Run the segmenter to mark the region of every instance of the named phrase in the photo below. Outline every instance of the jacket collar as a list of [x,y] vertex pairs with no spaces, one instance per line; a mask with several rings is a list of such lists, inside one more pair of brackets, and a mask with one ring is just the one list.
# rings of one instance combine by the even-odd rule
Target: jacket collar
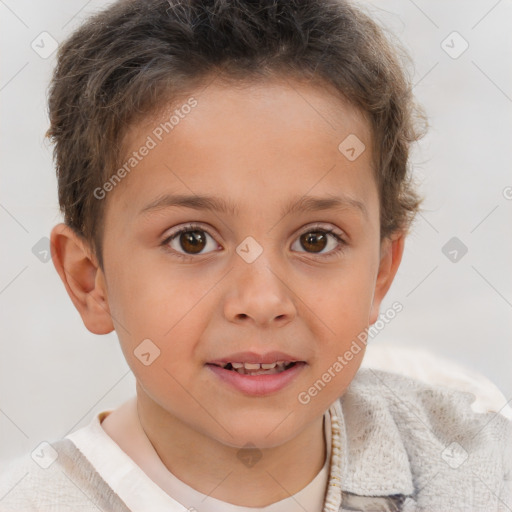
[[340,399],[341,411],[341,446],[345,448],[342,460],[342,490],[356,494],[367,495],[392,495],[397,494],[410,495],[414,490],[411,468],[408,455],[398,428],[390,409],[388,400],[376,390],[375,375],[371,369],[361,368],[344,395]]
[[[342,397],[336,400],[329,409],[332,428],[332,441],[330,476],[325,510],[339,510],[341,505],[341,494],[347,494],[344,504],[348,501],[354,500],[364,505],[358,497],[383,497],[410,496],[414,490],[412,473],[407,452],[394,419],[389,408],[389,404],[372,383],[376,380],[371,369],[361,368]],[[382,510],[396,510],[393,508],[382,508]]]

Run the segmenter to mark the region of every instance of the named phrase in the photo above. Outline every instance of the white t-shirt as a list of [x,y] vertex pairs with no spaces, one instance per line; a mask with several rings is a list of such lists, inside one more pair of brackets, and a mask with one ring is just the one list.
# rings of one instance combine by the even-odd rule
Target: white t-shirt
[[237,506],[211,497],[199,492],[180,480],[167,469],[154,449],[135,417],[126,427],[130,432],[132,442],[137,445],[139,460],[143,461],[144,469],[135,463],[106,432],[100,424],[111,411],[103,411],[96,413],[90,424],[72,433],[67,436],[91,463],[99,474],[133,512],[168,512],[172,511],[223,512],[254,512],[258,510],[265,512],[301,512],[312,510],[322,510],[328,482],[331,447],[331,424],[329,410],[324,415],[324,428],[327,456],[322,469],[310,483],[295,495],[262,508]]
[[[318,476],[292,499],[274,504],[262,510],[270,511],[285,503],[287,512],[299,502],[306,509],[305,500],[312,498],[307,512],[325,512],[390,510],[408,512],[413,510],[479,512],[512,510],[512,423],[498,411],[476,412],[472,410],[475,394],[430,384],[379,370],[361,368],[342,397],[329,408],[331,429],[328,486],[316,483],[326,477]],[[131,450],[132,432],[128,432],[128,444],[121,438],[129,424],[121,418],[121,429],[112,428],[116,419],[113,415],[107,429],[113,437],[101,426],[101,421],[109,412],[96,413],[91,424],[52,444],[43,443],[33,452],[13,461],[8,470],[0,474],[0,512],[27,512],[54,511],[65,512],[109,510],[113,512],[162,511],[170,512],[205,511],[201,505],[214,503],[200,495],[199,508],[191,502],[185,507],[160,486],[153,476],[162,474],[158,468],[159,459],[149,453],[140,460],[138,450]],[[245,509],[221,503],[223,511]],[[188,487],[184,500],[195,497]],[[325,488],[326,493],[323,505],[318,500]],[[176,481],[167,477],[171,489]],[[253,512],[261,509],[245,508]]]

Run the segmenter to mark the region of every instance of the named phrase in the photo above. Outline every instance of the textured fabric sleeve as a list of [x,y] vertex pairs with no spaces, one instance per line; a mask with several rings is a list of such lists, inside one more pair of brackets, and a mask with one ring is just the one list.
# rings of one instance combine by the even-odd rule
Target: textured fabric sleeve
[[441,385],[454,389],[472,393],[475,397],[475,401],[470,405],[475,412],[498,412],[512,421],[512,408],[508,405],[507,400],[503,394],[494,383],[478,372],[463,366],[455,362],[423,349],[405,347],[386,343],[369,345],[362,364],[363,367],[372,368],[395,373],[419,380],[430,385]]
[[384,386],[396,422],[407,450],[413,471],[413,476],[416,490],[413,496],[417,502],[418,511],[447,510],[451,512],[508,512],[512,511],[511,489],[512,455],[512,422],[497,412],[477,413],[470,407],[475,398],[472,393],[458,392],[446,387],[416,384],[403,378],[374,371],[375,381]]
[[512,511],[512,426],[509,431],[509,437],[508,448],[504,451],[503,456],[505,463],[505,473],[499,496],[499,501],[498,508],[499,512],[508,512]]
[[55,460],[48,465],[48,452],[44,463],[37,464],[30,456],[21,457],[14,460],[0,477],[0,512],[98,512],[98,510],[113,512],[131,512],[94,469],[90,463],[73,444],[70,440],[64,439],[48,445],[47,450],[51,452],[52,458],[56,456]]

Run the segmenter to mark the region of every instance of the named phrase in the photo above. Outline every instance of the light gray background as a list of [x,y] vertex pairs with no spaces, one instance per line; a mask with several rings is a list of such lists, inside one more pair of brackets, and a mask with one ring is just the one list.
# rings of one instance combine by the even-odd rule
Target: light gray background
[[[431,130],[414,151],[412,161],[427,203],[406,245],[403,262],[382,310],[398,299],[405,308],[374,340],[424,348],[464,364],[492,379],[510,400],[512,396],[512,276],[511,201],[503,191],[512,186],[511,158],[512,110],[512,2],[506,1],[361,0],[403,43],[414,59],[414,93],[428,112]],[[48,124],[45,92],[56,55],[43,59],[30,46],[44,30],[61,43],[86,17],[110,2],[76,0],[26,1],[0,0],[1,73],[0,78],[1,125],[1,155],[0,218],[2,238],[0,289],[1,339],[0,380],[0,463],[34,449],[43,440],[50,442],[89,422],[96,411],[113,408],[134,394],[134,379],[120,351],[115,333],[99,337],[85,329],[51,262],[42,263],[31,250],[41,238],[49,236],[52,226],[60,221],[51,149],[43,140]],[[469,43],[469,48],[455,60],[440,45],[455,30]],[[468,248],[467,254],[454,264],[441,251],[451,237],[458,237]],[[457,51],[462,41],[447,42]]]

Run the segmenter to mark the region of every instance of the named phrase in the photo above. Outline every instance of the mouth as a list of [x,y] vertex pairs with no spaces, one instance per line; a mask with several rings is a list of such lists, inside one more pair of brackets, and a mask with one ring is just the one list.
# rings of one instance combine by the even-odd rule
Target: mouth
[[277,360],[273,362],[257,363],[230,361],[218,361],[214,363],[206,363],[206,366],[220,383],[228,388],[252,397],[261,397],[276,393],[291,385],[296,381],[306,368],[307,363],[303,361],[297,361]]
[[231,362],[214,364],[216,363],[206,363],[209,365],[216,366],[225,370],[231,371],[243,375],[257,376],[258,375],[271,375],[285,372],[304,361],[276,361],[271,363],[253,363]]

